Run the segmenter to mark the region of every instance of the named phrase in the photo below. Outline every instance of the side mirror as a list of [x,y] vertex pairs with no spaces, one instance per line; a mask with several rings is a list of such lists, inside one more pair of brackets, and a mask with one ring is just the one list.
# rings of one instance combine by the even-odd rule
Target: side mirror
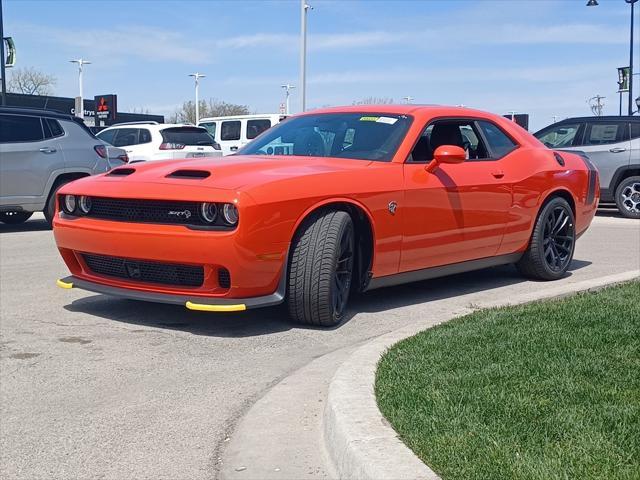
[[433,172],[439,164],[458,164],[464,162],[466,159],[466,153],[464,149],[458,146],[450,145],[444,145],[437,147],[434,153],[434,159],[424,167],[429,172]]

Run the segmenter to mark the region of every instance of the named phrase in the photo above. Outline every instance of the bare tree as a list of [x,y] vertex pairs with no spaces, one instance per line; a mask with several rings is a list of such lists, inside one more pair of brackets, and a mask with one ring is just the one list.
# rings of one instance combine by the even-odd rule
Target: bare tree
[[[249,108],[245,105],[232,104],[212,98],[208,100],[200,100],[199,107],[200,118],[236,115],[244,115],[250,113]],[[195,123],[195,102],[191,101],[183,102],[182,107],[169,116],[170,123]]]
[[384,104],[393,104],[394,100],[389,97],[377,97],[371,96],[362,99],[358,101],[354,101],[352,105],[363,105]]
[[44,73],[32,67],[12,69],[7,85],[7,90],[10,92],[33,95],[52,95],[53,89],[57,82],[56,77]]

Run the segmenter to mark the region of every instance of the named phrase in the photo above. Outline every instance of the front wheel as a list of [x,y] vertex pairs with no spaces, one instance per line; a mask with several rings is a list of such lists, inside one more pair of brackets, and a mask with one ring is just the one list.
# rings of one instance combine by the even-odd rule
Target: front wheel
[[539,280],[555,280],[564,276],[572,260],[575,246],[575,224],[573,212],[567,201],[560,197],[554,197],[544,205],[540,212],[535,224],[528,249],[517,264],[518,270],[525,276]]
[[640,218],[640,176],[633,176],[623,180],[616,189],[615,198],[616,204],[618,209],[623,216],[636,219]]
[[0,222],[11,225],[15,225],[23,223],[29,219],[32,215],[32,212],[18,211],[13,211],[9,212],[0,212]]
[[288,306],[290,317],[298,323],[320,326],[333,326],[339,324],[343,317],[350,293],[354,260],[354,227],[350,214],[340,211],[330,211],[314,217],[305,223],[293,243],[288,284]]

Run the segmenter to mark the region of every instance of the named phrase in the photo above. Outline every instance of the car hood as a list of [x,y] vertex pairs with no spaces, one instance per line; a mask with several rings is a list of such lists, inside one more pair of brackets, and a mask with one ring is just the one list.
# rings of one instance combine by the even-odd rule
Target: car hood
[[[369,165],[371,161],[317,157],[287,156],[226,156],[228,157],[207,158],[191,160],[179,160],[144,162],[134,163],[115,169],[101,177],[101,181],[109,181],[140,183],[159,183],[176,184],[232,190],[239,190],[271,182],[297,177],[320,175],[333,172],[356,171]],[[133,169],[134,171],[126,175],[118,175],[118,170]]]

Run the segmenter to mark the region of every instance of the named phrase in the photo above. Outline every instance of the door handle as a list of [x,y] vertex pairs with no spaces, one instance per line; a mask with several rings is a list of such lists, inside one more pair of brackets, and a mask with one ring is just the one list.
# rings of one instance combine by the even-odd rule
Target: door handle
[[57,150],[54,148],[48,147],[44,147],[39,149],[40,152],[47,154],[55,153]]
[[497,171],[492,171],[491,173],[496,179],[500,179],[504,177],[504,172],[501,170],[495,170]]
[[238,150],[238,146],[233,146],[231,147],[230,148],[231,151],[236,151]]
[[621,153],[626,151],[626,148],[617,147],[615,148],[611,148],[609,151],[612,153]]

